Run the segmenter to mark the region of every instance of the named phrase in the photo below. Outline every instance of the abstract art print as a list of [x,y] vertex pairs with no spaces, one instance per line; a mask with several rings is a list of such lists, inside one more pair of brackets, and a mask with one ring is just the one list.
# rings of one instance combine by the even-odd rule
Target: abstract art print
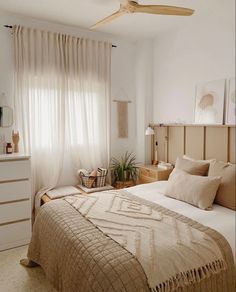
[[227,96],[226,111],[226,124],[233,125],[235,125],[236,117],[236,93],[235,84],[236,80],[235,77],[229,80]]
[[217,80],[199,84],[198,83],[196,93],[195,116],[195,124],[223,124],[224,106],[225,84],[225,79],[220,79],[222,80]]

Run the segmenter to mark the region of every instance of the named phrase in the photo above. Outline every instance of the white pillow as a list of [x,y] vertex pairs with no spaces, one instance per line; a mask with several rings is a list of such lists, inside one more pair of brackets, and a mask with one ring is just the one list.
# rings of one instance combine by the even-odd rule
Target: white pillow
[[209,177],[193,175],[187,173],[183,171],[178,169],[174,169],[169,177],[167,188],[165,194],[170,197],[183,201],[198,207],[202,209],[211,209],[218,189],[221,181],[221,177],[217,176],[218,177]]

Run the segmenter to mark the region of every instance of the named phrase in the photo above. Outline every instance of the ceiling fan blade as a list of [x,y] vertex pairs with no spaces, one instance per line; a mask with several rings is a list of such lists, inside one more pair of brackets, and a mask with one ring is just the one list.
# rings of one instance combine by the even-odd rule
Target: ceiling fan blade
[[171,6],[161,5],[140,5],[134,2],[132,4],[130,3],[133,7],[134,8],[134,12],[143,13],[155,14],[166,15],[170,15],[187,16],[191,16],[194,12],[194,10],[187,8]]
[[116,12],[100,21],[95,24],[91,27],[89,28],[91,29],[95,29],[100,26],[102,25],[110,22],[117,18],[126,13],[125,11],[120,10]]

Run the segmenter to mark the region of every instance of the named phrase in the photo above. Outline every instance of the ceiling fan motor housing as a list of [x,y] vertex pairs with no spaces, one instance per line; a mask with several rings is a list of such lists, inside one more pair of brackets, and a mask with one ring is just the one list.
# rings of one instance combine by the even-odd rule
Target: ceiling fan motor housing
[[138,4],[137,2],[133,1],[126,1],[120,5],[120,10],[125,12],[128,13],[133,13],[137,10],[135,9]]

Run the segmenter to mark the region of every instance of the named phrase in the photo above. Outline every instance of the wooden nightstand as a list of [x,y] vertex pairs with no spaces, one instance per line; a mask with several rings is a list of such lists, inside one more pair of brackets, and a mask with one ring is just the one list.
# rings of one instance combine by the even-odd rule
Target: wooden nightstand
[[173,169],[173,168],[168,169],[158,168],[158,166],[150,165],[139,166],[139,173],[138,178],[139,184],[141,184],[153,182],[160,180],[168,180],[169,176]]

